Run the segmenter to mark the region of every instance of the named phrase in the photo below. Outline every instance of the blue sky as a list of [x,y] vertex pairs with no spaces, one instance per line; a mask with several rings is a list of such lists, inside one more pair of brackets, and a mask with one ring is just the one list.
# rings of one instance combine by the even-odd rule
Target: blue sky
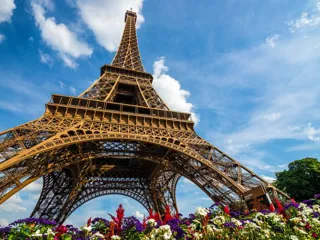
[[[175,1],[127,0],[114,1],[108,0],[62,0],[58,1],[44,0],[1,0],[0,9],[0,129],[4,130],[39,117],[44,111],[44,105],[53,93],[77,96],[99,77],[99,66],[111,62],[121,37],[125,10],[132,8],[139,12],[138,27],[139,46],[145,69],[154,75],[154,87],[172,109],[192,112],[197,123],[196,128],[198,134],[268,180],[274,178],[274,172],[284,170],[289,162],[306,157],[318,157],[320,146],[320,67],[320,2],[316,0],[270,0],[266,1],[246,0],[242,1],[230,0]],[[126,206],[126,213],[140,216],[146,212],[137,202],[120,196],[106,196],[94,200],[84,205],[71,215],[67,222],[80,226],[88,216],[106,216],[108,212],[114,212],[119,202]],[[5,224],[17,218],[27,217],[35,205],[41,189],[41,179],[11,198],[0,207],[0,223]],[[186,179],[181,179],[178,185],[178,202],[181,213],[187,214],[198,206],[208,206],[212,203],[201,191]]]

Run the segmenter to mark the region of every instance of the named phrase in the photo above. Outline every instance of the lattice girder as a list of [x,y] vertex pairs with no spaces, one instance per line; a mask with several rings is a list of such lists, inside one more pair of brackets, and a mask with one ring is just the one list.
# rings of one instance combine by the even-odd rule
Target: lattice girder
[[[273,196],[288,198],[286,194],[280,191],[238,162],[196,134],[190,113],[171,111],[152,87],[153,76],[144,71],[138,47],[135,25],[137,15],[133,11],[127,11],[125,20],[126,24],[121,42],[112,64],[101,67],[100,78],[78,97],[52,95],[51,101],[47,103],[44,115],[38,119],[0,133],[0,204],[40,177],[44,177],[44,188],[33,215],[56,219],[60,222],[64,221],[75,209],[91,199],[107,194],[121,194],[134,198],[147,208],[152,207],[162,212],[166,204],[174,211],[178,211],[176,200],[176,186],[180,176],[186,177],[201,189],[214,201],[219,201],[231,205],[242,200],[244,194],[250,190],[262,185]],[[135,176],[129,180],[125,176]]]

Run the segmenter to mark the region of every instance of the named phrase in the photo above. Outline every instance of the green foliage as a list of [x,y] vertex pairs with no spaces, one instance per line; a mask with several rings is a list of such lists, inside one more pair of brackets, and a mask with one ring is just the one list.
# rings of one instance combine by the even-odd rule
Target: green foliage
[[303,159],[294,161],[288,165],[288,169],[281,172],[276,173],[277,179],[275,183],[275,186],[289,194],[290,196],[295,198],[295,200],[299,201],[310,198],[315,194],[317,194],[320,190],[320,163],[317,159],[313,158],[305,158]]

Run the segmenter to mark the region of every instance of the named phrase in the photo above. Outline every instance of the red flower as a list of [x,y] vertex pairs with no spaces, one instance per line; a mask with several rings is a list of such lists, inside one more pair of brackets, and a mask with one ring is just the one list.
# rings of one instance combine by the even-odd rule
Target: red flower
[[275,208],[273,204],[271,203],[269,206],[269,210],[272,212],[276,211],[275,210]]
[[92,217],[90,217],[87,222],[87,226],[90,226],[92,221],[91,218]]
[[167,205],[166,204],[165,211],[165,222],[168,222],[171,218],[172,220],[172,217],[170,211],[170,207]]
[[280,201],[276,198],[275,199],[277,205],[278,211],[278,213],[283,214],[284,213],[284,209]]
[[225,207],[224,205],[224,213],[228,215],[230,214],[230,210],[227,204]]
[[296,203],[295,199],[293,197],[291,200],[292,203]]
[[124,209],[121,203],[116,211],[117,213],[117,229],[119,232],[120,234],[123,219],[124,217]]
[[56,229],[57,232],[63,234],[67,232],[68,230],[65,226],[61,225]]
[[67,227],[66,227],[62,225],[61,225],[57,227],[56,230],[57,234],[55,236],[54,240],[58,240],[60,236],[68,231]]
[[144,215],[143,224],[142,222],[143,228],[146,228],[146,219]]
[[318,238],[318,235],[316,233],[312,233],[312,237],[314,238]]
[[149,210],[149,217],[148,215],[147,219],[154,219],[153,210],[151,207]]
[[307,229],[305,230],[310,230],[312,228],[310,224],[307,222],[305,228]]

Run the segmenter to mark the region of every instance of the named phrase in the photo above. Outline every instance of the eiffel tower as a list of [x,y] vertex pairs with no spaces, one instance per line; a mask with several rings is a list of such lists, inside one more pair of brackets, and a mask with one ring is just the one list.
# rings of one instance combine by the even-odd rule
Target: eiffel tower
[[[176,199],[176,185],[181,176],[188,178],[201,189],[214,201],[219,201],[232,208],[239,205],[246,206],[246,201],[254,195],[283,197],[288,198],[286,194],[280,191],[250,170],[196,134],[190,113],[171,111],[152,87],[153,76],[144,71],[138,47],[136,32],[136,13],[128,10],[125,15],[125,27],[119,48],[111,64],[102,66],[100,77],[78,97],[66,96],[54,94],[46,106],[45,113],[40,118],[0,133],[0,205],[24,187],[43,176],[43,189],[32,216],[55,220],[61,223],[75,210],[83,204],[97,197],[109,194],[118,194],[130,197],[141,203],[147,209],[151,208],[163,213],[166,204],[174,211],[178,211]],[[259,193],[258,189],[265,189]]]

